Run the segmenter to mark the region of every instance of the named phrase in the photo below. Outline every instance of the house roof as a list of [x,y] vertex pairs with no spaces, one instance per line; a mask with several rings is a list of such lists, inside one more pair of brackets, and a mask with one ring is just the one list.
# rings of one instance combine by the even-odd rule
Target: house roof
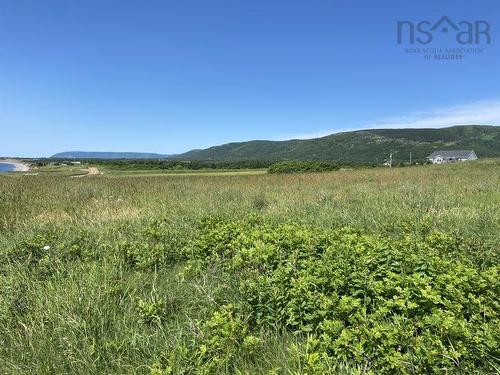
[[[459,27],[446,16],[444,16],[436,22],[431,29],[431,31],[433,31],[437,29],[441,24],[445,22],[456,30],[459,30]],[[443,32],[447,32],[447,28],[444,27]]]
[[431,159],[436,158],[434,157],[440,156],[444,158],[448,158],[465,159],[469,157],[474,151],[472,150],[437,150],[439,151],[435,151],[427,158]]

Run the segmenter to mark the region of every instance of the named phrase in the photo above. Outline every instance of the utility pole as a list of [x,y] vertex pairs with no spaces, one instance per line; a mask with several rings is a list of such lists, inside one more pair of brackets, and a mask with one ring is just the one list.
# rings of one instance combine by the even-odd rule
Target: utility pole
[[392,168],[392,154],[393,156],[392,152],[390,153],[389,164],[390,168]]
[[410,166],[412,163],[412,154],[410,150]]

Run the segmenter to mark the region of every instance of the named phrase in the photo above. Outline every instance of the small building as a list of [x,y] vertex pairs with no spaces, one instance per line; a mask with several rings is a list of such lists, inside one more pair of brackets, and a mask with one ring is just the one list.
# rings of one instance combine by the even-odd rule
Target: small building
[[461,161],[474,160],[479,159],[473,150],[442,150],[440,151],[435,151],[427,157],[427,160],[431,161],[432,163],[437,164],[457,162]]

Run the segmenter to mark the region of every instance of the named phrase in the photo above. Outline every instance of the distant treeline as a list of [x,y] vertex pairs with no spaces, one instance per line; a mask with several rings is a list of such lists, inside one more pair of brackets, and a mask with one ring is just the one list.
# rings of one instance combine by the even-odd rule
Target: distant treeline
[[[90,164],[103,165],[113,169],[128,170],[190,170],[213,169],[264,169],[269,167],[275,161],[262,161],[258,160],[238,161],[193,161],[171,160],[167,159],[163,160],[139,159],[78,159],[81,163]],[[61,163],[74,161],[73,159],[69,160],[57,159],[46,159],[38,161],[39,165],[46,165],[50,163]]]
[[107,160],[99,163],[100,164],[104,164],[113,168],[122,169],[132,169],[143,170],[148,169],[171,170],[190,170],[213,169],[260,169],[267,168],[272,162],[249,160],[251,161],[192,161],[170,160]]
[[[356,168],[377,167],[381,164],[373,163],[345,162],[331,161],[308,160],[304,161],[296,160],[247,160],[225,161],[191,160],[155,159],[62,159],[51,158],[47,159],[37,159],[32,161],[37,165],[42,166],[53,163],[58,164],[63,164],[78,161],[84,164],[92,164],[105,166],[117,170],[194,170],[213,169],[217,170],[240,169],[268,169],[268,173],[289,173],[312,172],[331,171],[341,168]],[[394,162],[392,167],[400,167],[409,165],[409,163],[401,162]],[[425,160],[417,160],[411,164],[424,164]]]

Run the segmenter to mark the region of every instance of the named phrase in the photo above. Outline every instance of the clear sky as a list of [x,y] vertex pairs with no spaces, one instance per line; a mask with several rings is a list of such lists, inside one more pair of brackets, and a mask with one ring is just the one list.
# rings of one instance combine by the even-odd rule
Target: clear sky
[[[49,156],[56,152],[74,150],[101,151],[136,151],[174,153],[235,141],[316,136],[339,131],[372,127],[438,126],[465,123],[500,124],[500,4],[499,0],[453,1],[258,0],[247,1],[223,0],[84,0],[0,0],[0,155],[27,156]],[[423,55],[404,53],[404,46],[397,44],[397,20],[436,21],[445,14],[455,21],[486,20],[491,26],[491,45],[482,44],[483,53],[455,61],[426,61]],[[430,47],[453,45],[444,33]]]

